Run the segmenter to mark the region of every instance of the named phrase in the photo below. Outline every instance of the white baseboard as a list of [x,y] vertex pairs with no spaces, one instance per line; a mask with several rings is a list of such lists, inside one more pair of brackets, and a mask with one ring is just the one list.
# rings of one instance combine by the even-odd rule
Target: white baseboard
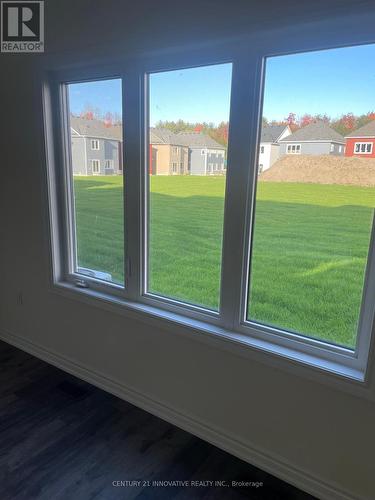
[[202,439],[235,456],[323,500],[367,500],[363,497],[353,496],[343,491],[337,486],[323,482],[319,479],[285,461],[282,457],[275,456],[256,448],[249,443],[245,443],[224,431],[185,413],[182,413],[167,405],[154,400],[150,397],[109,378],[74,361],[51,351],[24,338],[9,332],[0,331],[0,339],[99,388],[104,390]]

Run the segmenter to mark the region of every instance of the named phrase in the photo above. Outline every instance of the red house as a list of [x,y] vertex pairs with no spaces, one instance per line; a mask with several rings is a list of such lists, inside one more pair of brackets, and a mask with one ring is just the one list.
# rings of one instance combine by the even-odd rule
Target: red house
[[375,119],[357,130],[346,136],[346,144],[345,155],[350,157],[354,156],[370,158],[375,158]]

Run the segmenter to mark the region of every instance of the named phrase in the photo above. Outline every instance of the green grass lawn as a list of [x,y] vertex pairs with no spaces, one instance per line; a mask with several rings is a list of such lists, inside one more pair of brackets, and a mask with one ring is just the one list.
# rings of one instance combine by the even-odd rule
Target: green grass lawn
[[[251,319],[349,346],[354,346],[375,196],[374,189],[348,186],[280,183],[259,183],[257,198],[256,224],[254,236],[249,314]],[[214,308],[218,308],[223,214],[224,206],[224,177],[177,177],[152,177],[151,182],[150,252],[150,290],[163,295]],[[123,281],[122,177],[75,177],[79,265],[111,273],[115,281]]]

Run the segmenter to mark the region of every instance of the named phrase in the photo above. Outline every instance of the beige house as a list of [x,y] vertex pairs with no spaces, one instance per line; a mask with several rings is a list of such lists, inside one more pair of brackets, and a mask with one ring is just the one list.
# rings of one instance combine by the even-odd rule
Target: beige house
[[166,129],[156,128],[150,128],[150,173],[153,175],[182,175],[189,174],[189,148],[176,143],[176,135]]

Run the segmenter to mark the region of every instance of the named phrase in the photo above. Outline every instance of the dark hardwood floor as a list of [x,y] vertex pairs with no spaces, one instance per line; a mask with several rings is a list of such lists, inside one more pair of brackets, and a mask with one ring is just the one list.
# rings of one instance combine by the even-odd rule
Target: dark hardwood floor
[[[280,499],[297,500],[308,499],[312,497],[203,441],[127,403],[65,373],[7,344],[0,342],[0,500],[33,499],[47,500],[126,499],[239,499],[243,498],[276,500]],[[155,481],[188,481],[189,486],[145,486]],[[217,487],[195,486],[193,481],[226,481],[228,486]],[[262,482],[262,487],[231,487],[231,481]],[[113,486],[115,481],[141,481],[140,486]]]

